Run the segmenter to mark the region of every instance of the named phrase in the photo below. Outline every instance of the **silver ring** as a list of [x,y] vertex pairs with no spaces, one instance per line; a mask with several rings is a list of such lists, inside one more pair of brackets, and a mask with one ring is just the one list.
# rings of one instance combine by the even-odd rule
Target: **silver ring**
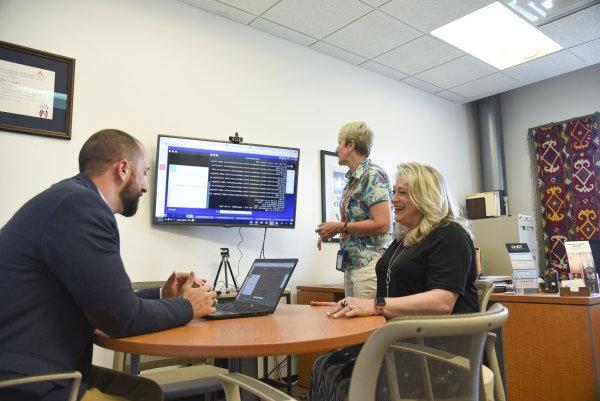
[[348,307],[347,301],[345,299],[341,301],[340,305],[343,307]]

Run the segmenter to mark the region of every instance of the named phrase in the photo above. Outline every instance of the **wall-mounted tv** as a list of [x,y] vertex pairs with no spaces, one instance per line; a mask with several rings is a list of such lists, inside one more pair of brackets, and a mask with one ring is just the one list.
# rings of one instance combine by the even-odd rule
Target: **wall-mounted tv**
[[273,146],[159,135],[157,146],[154,224],[164,224],[291,228],[295,228],[299,154],[299,149]]

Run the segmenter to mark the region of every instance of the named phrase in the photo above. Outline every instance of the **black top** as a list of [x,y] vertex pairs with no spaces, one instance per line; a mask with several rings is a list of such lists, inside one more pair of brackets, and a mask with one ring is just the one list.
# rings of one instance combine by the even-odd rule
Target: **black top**
[[[439,226],[418,244],[405,248],[401,241],[395,240],[379,260],[376,266],[377,280],[377,297],[398,297],[411,295],[435,289],[441,289],[457,293],[458,297],[452,312],[453,314],[479,312],[477,289],[474,284],[476,279],[475,251],[472,240],[469,235],[459,224],[452,222],[446,225]],[[386,290],[386,278],[389,264],[393,261],[390,271],[389,293]]]
[[193,318],[192,305],[185,299],[145,299],[159,297],[158,289],[134,293],[120,256],[119,233],[114,215],[90,179],[84,175],[79,175],[56,184],[27,202],[0,231],[0,351],[0,376],[7,372],[29,375],[78,370],[84,375],[83,390],[91,364],[94,329],[98,328],[112,336],[128,336],[162,330],[185,324]]

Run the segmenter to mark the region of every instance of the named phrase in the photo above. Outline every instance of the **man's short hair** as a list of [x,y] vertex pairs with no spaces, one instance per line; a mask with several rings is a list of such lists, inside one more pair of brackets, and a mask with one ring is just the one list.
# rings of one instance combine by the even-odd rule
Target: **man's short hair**
[[80,151],[78,160],[80,173],[92,176],[96,176],[105,172],[112,163],[124,159],[134,163],[143,157],[143,152],[139,141],[132,136],[122,131],[115,129],[104,129],[93,134],[85,143]]
[[345,124],[339,131],[338,139],[343,141],[346,146],[350,140],[354,140],[356,151],[363,156],[368,157],[370,153],[373,143],[374,134],[364,121],[356,121]]

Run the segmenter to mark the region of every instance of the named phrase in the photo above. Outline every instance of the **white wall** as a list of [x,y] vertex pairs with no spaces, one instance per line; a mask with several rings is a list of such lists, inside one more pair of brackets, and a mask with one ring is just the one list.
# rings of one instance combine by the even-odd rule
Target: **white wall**
[[585,115],[600,111],[600,64],[586,68],[510,91],[501,95],[501,103],[507,182],[511,214],[519,213],[535,216],[535,198],[537,191],[537,187],[533,179],[530,151],[528,143],[528,129],[541,125]]
[[[57,180],[76,174],[78,150],[89,135],[100,129],[110,127],[122,129],[138,137],[154,155],[157,133],[218,139],[223,140],[237,130],[247,142],[301,147],[297,224],[294,230],[270,230],[267,235],[266,257],[300,257],[300,262],[289,287],[302,283],[341,282],[342,276],[333,267],[337,244],[326,244],[322,252],[316,252],[314,228],[320,220],[320,184],[319,149],[335,149],[338,128],[349,120],[365,119],[377,135],[371,158],[392,174],[400,161],[420,161],[432,164],[441,170],[459,199],[480,189],[477,143],[468,106],[458,105],[292,43],[171,0],[57,0],[43,5],[33,0],[1,0],[0,5],[0,38],[6,41],[75,58],[76,64],[72,141],[67,141],[0,131],[0,218],[0,227],[28,199]],[[138,215],[129,219],[119,217],[123,259],[132,280],[164,279],[172,270],[195,270],[212,281],[220,259],[218,247],[232,247],[232,265],[237,266],[238,229],[195,227],[157,227],[150,224],[151,196],[142,199]],[[240,277],[244,277],[250,262],[258,256],[262,235],[260,230],[245,228]]]

